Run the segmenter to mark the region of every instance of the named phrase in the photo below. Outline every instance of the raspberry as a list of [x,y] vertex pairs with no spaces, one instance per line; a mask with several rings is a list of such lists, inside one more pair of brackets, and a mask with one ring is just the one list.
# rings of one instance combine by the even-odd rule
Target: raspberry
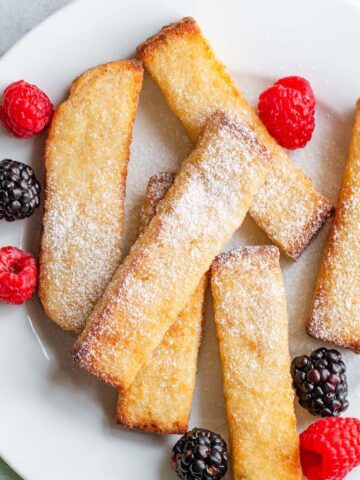
[[36,262],[34,256],[15,247],[9,246],[0,249],[0,300],[7,303],[16,304],[21,304],[28,300],[34,292],[36,287],[38,274]]
[[261,94],[259,98],[258,109],[260,118],[267,128],[269,132],[279,144],[288,149],[303,148],[311,138],[315,125],[315,97],[308,82],[300,77],[287,77],[280,80]]
[[282,85],[283,87],[292,88],[300,92],[304,97],[304,95],[308,96],[310,102],[315,106],[316,102],[315,96],[310,84],[305,78],[297,76],[289,76],[278,80],[274,85]]
[[42,131],[50,122],[53,111],[53,106],[46,94],[36,86],[21,80],[11,84],[4,90],[2,100],[0,106],[0,121],[7,130],[15,136],[21,138],[28,138]]
[[300,436],[300,453],[302,466],[304,474],[309,480],[342,480],[352,469],[360,464],[360,420],[353,418],[343,418],[329,417],[320,420],[308,427]]

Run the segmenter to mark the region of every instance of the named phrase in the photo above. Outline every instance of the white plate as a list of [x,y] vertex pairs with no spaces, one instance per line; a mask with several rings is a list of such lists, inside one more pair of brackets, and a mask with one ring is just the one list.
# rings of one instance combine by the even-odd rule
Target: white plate
[[[360,12],[359,3],[342,0],[303,0],[301,4],[284,0],[230,0],[223,2],[205,0],[103,1],[80,0],[59,12],[25,37],[0,61],[0,90],[13,81],[23,78],[42,87],[56,105],[64,98],[72,79],[89,67],[108,61],[131,56],[137,44],[164,25],[188,15],[196,17],[222,60],[228,65],[236,80],[254,104],[261,90],[281,76],[299,74],[310,80],[318,100],[316,129],[313,141],[302,151],[292,154],[293,158],[314,180],[321,191],[335,201],[344,167],[355,101],[360,92],[359,30]],[[125,431],[115,425],[113,420],[116,392],[87,375],[73,364],[68,353],[74,339],[57,328],[43,315],[39,301],[35,298],[24,306],[0,306],[0,453],[26,480],[71,479],[83,480],[154,479],[175,479],[169,465],[170,448],[175,439]],[[180,124],[166,106],[159,89],[146,77],[136,123],[128,181],[126,250],[135,236],[139,205],[149,176],[160,171],[176,168],[190,149],[190,144]],[[305,335],[304,326],[327,232],[326,226],[296,264],[283,258],[282,263],[287,289],[290,324],[291,354],[309,351],[318,344]],[[191,426],[207,427],[226,435],[222,390],[211,313],[209,309],[200,363]],[[30,140],[18,140],[0,132],[0,158],[8,157],[32,164],[40,178],[43,174],[42,158],[44,135]],[[42,212],[38,212],[28,221],[0,225],[0,246],[12,244],[37,253]],[[348,415],[360,416],[359,358],[346,351],[346,360],[349,366],[350,404]],[[231,244],[267,242],[266,238],[248,218],[241,231],[236,234]],[[297,408],[300,430],[313,420],[304,410]],[[360,480],[359,470],[352,473],[348,478]]]

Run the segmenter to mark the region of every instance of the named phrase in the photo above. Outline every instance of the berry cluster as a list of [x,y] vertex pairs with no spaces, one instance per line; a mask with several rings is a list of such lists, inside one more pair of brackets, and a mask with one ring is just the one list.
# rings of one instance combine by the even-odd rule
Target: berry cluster
[[[50,122],[53,112],[53,106],[45,93],[35,86],[21,80],[11,84],[4,90],[0,104],[0,122],[7,131],[18,138],[28,138],[42,131]],[[0,160],[0,218],[10,222],[30,217],[40,205],[40,185],[31,167],[20,162],[8,159]],[[13,304],[20,304],[28,300],[32,295],[36,288],[38,274],[36,260],[32,255],[15,247],[8,246],[0,249],[0,301]]]
[[226,442],[217,434],[207,430],[195,428],[183,436],[175,445],[173,449],[172,466],[181,480],[217,480],[223,477],[227,471],[228,455]]
[[6,221],[12,221],[25,218],[31,216],[36,208],[40,205],[40,185],[35,176],[31,167],[20,162],[15,161],[8,159],[0,161],[0,219],[5,218]]
[[309,357],[305,355],[297,357],[292,361],[291,370],[293,380],[293,384],[301,406],[305,408],[312,414],[324,417],[331,416],[338,416],[347,409],[349,404],[347,400],[348,386],[345,372],[346,368],[341,355],[337,350],[333,349],[319,348],[313,352]]

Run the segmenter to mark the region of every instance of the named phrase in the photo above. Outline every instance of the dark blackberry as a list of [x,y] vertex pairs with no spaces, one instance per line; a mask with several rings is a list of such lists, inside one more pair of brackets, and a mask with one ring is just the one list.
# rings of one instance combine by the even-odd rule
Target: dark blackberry
[[23,219],[32,215],[34,211],[40,204],[40,185],[35,176],[31,167],[20,162],[7,159],[0,161],[0,220],[4,218],[10,222],[16,220]]
[[293,359],[291,366],[291,371],[294,387],[301,406],[309,411],[312,415],[324,417],[333,416],[337,417],[348,408],[349,404],[347,400],[348,386],[345,372],[346,368],[342,358],[341,353],[334,349],[319,348],[313,352],[310,356],[300,356]]
[[173,447],[173,453],[171,463],[179,478],[183,480],[217,480],[222,478],[227,472],[228,458],[227,447],[226,443],[220,435],[204,429],[196,428],[186,433]]

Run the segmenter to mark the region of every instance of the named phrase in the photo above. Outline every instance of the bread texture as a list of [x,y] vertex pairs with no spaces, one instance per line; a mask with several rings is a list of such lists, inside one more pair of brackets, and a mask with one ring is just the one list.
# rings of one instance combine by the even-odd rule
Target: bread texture
[[189,299],[217,253],[243,221],[253,197],[265,180],[271,166],[271,156],[252,131],[241,125],[232,122],[225,114],[219,112],[210,119],[196,148],[184,162],[172,186],[160,204],[157,213],[135,243],[87,321],[86,327],[76,343],[73,352],[74,359],[83,367],[103,380],[112,384],[123,391],[129,388],[142,364],[148,359]]
[[318,278],[311,315],[307,325],[307,332],[315,338],[328,341],[340,346],[349,348],[360,354],[360,320],[359,316],[360,308],[360,238],[359,232],[360,218],[360,100],[358,100],[355,113],[355,119],[346,167],[338,202],[336,213],[328,239]]
[[299,444],[296,428],[290,372],[290,359],[288,347],[288,331],[285,292],[279,262],[279,249],[274,246],[252,247],[241,248],[219,255],[215,260],[211,269],[211,287],[214,300],[216,330],[219,342],[225,399],[231,447],[231,457],[235,480],[300,480],[302,477],[299,454]]
[[170,107],[180,119],[192,138],[196,141],[201,133],[207,120],[212,113],[220,109],[237,115],[241,122],[246,122],[270,151],[274,159],[273,170],[251,204],[250,214],[257,224],[266,232],[270,239],[280,247],[286,255],[296,260],[333,211],[331,203],[317,191],[309,178],[293,164],[283,148],[276,143],[237,87],[223,64],[219,62],[209,44],[202,34],[194,18],[185,18],[181,21],[163,28],[159,33],[150,38],[138,47],[137,52],[144,65],[163,92]]
[[[123,426],[145,431],[164,434],[182,434],[187,432],[195,384],[198,354],[200,345],[202,329],[206,276],[204,276],[197,288],[175,322],[169,329],[159,346],[155,349],[148,361],[143,364],[128,390],[119,394],[116,420]],[[155,214],[157,206],[168,190],[173,182],[174,176],[166,172],[151,177],[148,186],[141,215],[140,231],[146,228],[151,219]]]
[[140,215],[139,228],[139,232],[142,233],[146,228],[149,224],[152,219],[155,215],[158,208],[160,202],[165,196],[174,182],[175,174],[170,172],[163,172],[152,176],[149,180]]
[[46,141],[45,162],[46,177],[45,198],[45,210],[41,245],[39,295],[47,315],[64,330],[80,333],[86,320],[120,263],[120,250],[124,219],[124,205],[127,168],[134,121],[143,77],[143,69],[139,61],[131,60],[109,63],[89,70],[75,80],[71,87],[69,98],[56,109]]

